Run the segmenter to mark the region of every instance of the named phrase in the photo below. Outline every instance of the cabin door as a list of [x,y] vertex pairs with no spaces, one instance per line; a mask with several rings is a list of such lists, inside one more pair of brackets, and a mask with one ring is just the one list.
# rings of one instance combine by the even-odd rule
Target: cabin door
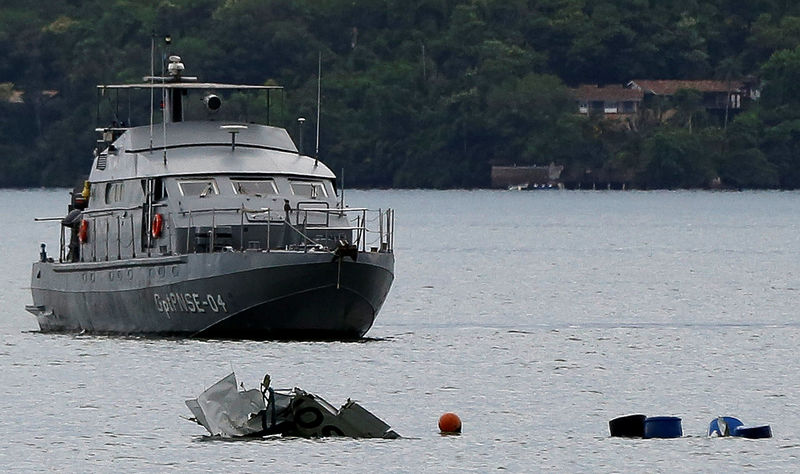
[[[153,224],[157,213],[164,214],[165,202],[167,195],[166,187],[162,178],[151,178],[143,181],[143,185],[145,189],[145,202],[143,206],[142,237],[142,247],[150,254],[150,250],[157,245],[152,233]],[[163,215],[162,219],[167,217]]]
[[145,202],[143,206],[142,237],[142,245],[143,249],[151,249],[155,244],[152,237],[152,227],[155,215],[158,208],[163,206],[163,201],[166,196],[166,192],[162,178],[152,178],[143,181],[143,185],[145,192]]
[[144,187],[145,201],[142,206],[141,241],[142,252],[148,252],[148,256],[150,256],[150,249],[152,245],[151,239],[150,228],[152,222],[153,212],[152,210],[153,198],[154,179],[147,179],[142,181],[143,189]]

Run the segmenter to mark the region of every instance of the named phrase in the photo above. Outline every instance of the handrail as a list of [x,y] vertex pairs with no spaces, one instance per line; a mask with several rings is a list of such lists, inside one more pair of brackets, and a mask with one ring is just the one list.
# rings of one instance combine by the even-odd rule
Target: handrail
[[[209,212],[232,211],[250,213],[260,213],[270,211],[278,212],[278,210],[267,207],[268,208],[255,208],[232,207],[228,208],[205,208],[180,210],[176,212],[183,215],[190,213]],[[353,212],[375,211],[374,209],[364,208],[300,208],[299,211],[304,211],[334,214],[339,214]],[[293,208],[292,211],[297,211],[297,208]],[[279,211],[283,211],[282,207]]]
[[[164,212],[165,226],[163,239],[159,244],[159,253],[215,252],[233,247],[241,251],[251,248],[268,252],[284,247],[288,250],[308,251],[316,247],[321,250],[333,251],[341,240],[350,241],[361,251],[392,252],[394,244],[394,211],[390,209],[370,210],[366,208],[310,208],[292,209],[293,216],[285,216],[284,211],[267,208],[249,209],[244,207],[192,209]],[[149,223],[143,214],[140,221],[137,214],[124,216],[111,212],[144,209],[143,205],[129,208],[104,209],[87,212],[90,223],[90,243],[81,244],[80,261],[117,260],[151,256],[150,232],[140,231],[137,226],[149,231]],[[328,216],[339,214],[343,217],[354,214],[346,219],[338,220],[331,225],[330,218],[315,221],[308,218],[315,213]],[[271,240],[276,229],[280,231],[280,226],[284,226],[282,242]],[[59,260],[64,261],[65,242],[62,228]],[[177,223],[173,216],[188,216],[188,221]],[[246,215],[264,214],[256,220],[245,220]],[[256,233],[251,230],[249,240],[245,231],[250,224]],[[205,225],[199,225],[197,215],[205,215],[199,222]],[[230,216],[238,214],[236,221],[232,221]],[[142,242],[137,241],[141,232]]]
[[[203,208],[177,211],[179,215],[189,216],[189,229],[207,228],[210,226],[197,226],[194,222],[194,215],[211,213],[210,243],[212,246],[216,235],[218,216],[227,212],[240,214],[240,249],[244,250],[245,244],[243,236],[244,214],[266,214],[265,218],[258,221],[263,225],[267,223],[267,243],[271,242],[270,237],[272,225],[279,223],[288,224],[290,228],[308,242],[320,245],[306,234],[307,230],[322,231],[356,231],[354,242],[360,250],[366,251],[367,240],[367,233],[379,233],[380,251],[392,251],[393,247],[394,213],[393,209],[385,209],[371,210],[367,208],[309,208],[291,209],[295,216],[294,225],[287,221],[284,215],[279,217],[283,212],[267,208],[258,208],[233,207],[229,208]],[[346,226],[308,223],[308,215],[313,213],[324,214],[347,214],[358,213],[355,217],[355,225]],[[372,230],[367,226],[368,222],[377,222],[378,230]],[[376,217],[367,221],[367,212],[376,213]],[[186,251],[190,250],[188,239],[186,245]]]
[[[316,226],[308,225],[305,229],[318,230],[358,230],[362,228],[358,226]],[[368,231],[369,232],[376,232],[374,231]]]
[[87,214],[92,215],[104,213],[106,212],[123,211],[142,209],[144,207],[141,205],[136,205],[138,206],[124,207],[101,208],[95,209],[86,209],[82,211],[82,214]]

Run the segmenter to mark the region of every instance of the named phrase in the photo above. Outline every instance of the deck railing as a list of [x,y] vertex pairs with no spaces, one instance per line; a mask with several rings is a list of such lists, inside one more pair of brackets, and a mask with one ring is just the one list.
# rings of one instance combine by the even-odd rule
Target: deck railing
[[[328,240],[337,235],[350,235],[346,240],[351,244],[355,244],[360,251],[374,251],[389,252],[393,251],[394,213],[392,209],[371,210],[364,208],[304,208],[299,206],[288,211],[276,211],[269,208],[250,209],[246,208],[215,208],[187,210],[178,212],[181,217],[188,219],[188,227],[173,224],[175,219],[168,219],[176,229],[186,229],[186,239],[183,250],[190,253],[191,235],[208,234],[208,248],[212,251],[219,247],[217,241],[220,230],[226,231],[232,227],[230,214],[237,214],[239,222],[239,240],[238,250],[246,250],[244,233],[247,225],[266,226],[266,238],[263,250],[268,251],[286,247],[282,245],[276,246],[271,245],[273,227],[283,227],[299,238],[301,244],[293,244],[292,247],[308,250],[314,247],[332,249],[315,237],[321,234],[326,235]],[[332,217],[337,217],[339,222],[346,217],[346,225],[331,225]],[[210,217],[210,225],[198,225],[198,219],[209,223]]]
[[[278,250],[334,250],[341,240],[357,245],[358,251],[393,252],[395,218],[393,209],[370,210],[365,208],[293,208],[288,212],[269,209],[224,208],[195,209],[176,212],[178,219],[172,213],[164,212],[163,242],[152,238],[149,215],[161,209],[155,208],[151,213],[137,212],[143,210],[143,206],[86,210],[82,216],[89,219],[88,241],[79,245],[80,261],[106,261],[174,253],[259,250],[267,251]],[[60,226],[59,262],[67,262],[71,228]],[[246,230],[266,232],[262,247],[260,239],[255,247],[244,236]],[[227,232],[228,242],[238,240],[238,246],[223,245],[216,240]],[[280,243],[273,242],[272,232],[281,232]],[[230,239],[237,223],[238,239]],[[61,218],[41,218],[37,221],[57,221]],[[205,245],[198,247],[197,239],[205,241]]]

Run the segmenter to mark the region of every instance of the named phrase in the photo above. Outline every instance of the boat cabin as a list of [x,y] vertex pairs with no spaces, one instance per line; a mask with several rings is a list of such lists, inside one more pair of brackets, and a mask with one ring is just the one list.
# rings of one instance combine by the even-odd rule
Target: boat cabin
[[[342,243],[366,246],[366,210],[346,208],[337,194],[335,174],[318,159],[302,155],[284,128],[238,120],[222,119],[218,112],[225,107],[223,99],[226,93],[271,92],[280,87],[201,83],[182,74],[183,66],[178,56],[171,56],[168,77],[146,77],[143,84],[99,85],[102,97],[111,97],[111,93],[139,91],[151,96],[150,120],[141,125],[113,120],[111,126],[97,129],[101,136],[86,186],[80,218],[64,224],[72,230],[69,255],[61,260],[91,262],[202,252],[243,251],[330,251]],[[376,248],[383,250],[390,248],[389,230],[391,223],[390,212],[380,212],[381,232]],[[157,113],[162,114],[159,124],[154,120]]]

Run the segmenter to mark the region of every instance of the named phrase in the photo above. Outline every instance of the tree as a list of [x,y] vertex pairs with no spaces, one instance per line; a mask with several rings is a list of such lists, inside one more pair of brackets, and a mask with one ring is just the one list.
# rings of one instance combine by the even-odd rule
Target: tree
[[[151,35],[173,34],[171,53],[182,55],[190,72],[204,80],[262,84],[269,81],[287,87],[280,122],[296,135],[296,117],[315,117],[317,56],[323,56],[322,158],[335,169],[347,168],[348,183],[363,186],[473,187],[487,184],[491,163],[505,162],[566,164],[565,174],[577,183],[588,177],[619,176],[627,182],[634,174],[642,185],[699,186],[714,172],[738,186],[771,186],[777,176],[781,187],[800,186],[799,140],[800,92],[796,47],[800,46],[800,3],[766,0],[743,2],[733,0],[654,2],[642,0],[413,0],[182,0],[133,2],[129,0],[41,1],[5,0],[0,8],[0,80],[24,92],[25,104],[0,103],[7,116],[0,116],[1,183],[70,184],[84,173],[95,143],[94,124],[95,83],[134,82],[149,72]],[[676,98],[677,115],[666,123],[661,120],[630,130],[616,122],[578,116],[563,84],[620,83],[634,78],[705,79],[713,72],[731,88],[734,78],[762,73],[766,81],[762,102],[751,107],[754,123],[732,120],[728,111],[720,131],[704,119],[696,92],[680,92]],[[313,149],[313,133],[306,133],[306,150]],[[721,154],[719,137],[727,138],[728,150]],[[653,146],[656,141],[669,146],[663,154]],[[249,109],[247,101],[237,97],[233,102]],[[157,57],[168,52],[159,45]]]
[[731,94],[733,86],[733,81],[737,78],[741,77],[741,63],[736,56],[724,58],[719,64],[718,63],[716,77],[721,80],[725,81],[727,90],[724,117],[723,129],[727,129],[731,102]]
[[690,135],[693,130],[693,121],[696,115],[703,110],[702,103],[702,95],[699,91],[692,89],[680,89],[673,95],[673,101],[677,112],[676,117],[681,123],[685,123],[688,128]]
[[782,187],[800,188],[800,46],[790,50],[781,50],[773,54],[762,68],[762,72],[765,83],[763,91],[759,116],[764,126],[763,138],[760,148],[768,160],[777,167]]
[[707,186],[712,179],[717,175],[713,165],[716,153],[714,145],[720,143],[719,137],[711,135],[693,134],[685,130],[678,129],[669,131],[659,131],[644,142],[644,154],[646,163],[642,179],[647,188],[694,188]]

